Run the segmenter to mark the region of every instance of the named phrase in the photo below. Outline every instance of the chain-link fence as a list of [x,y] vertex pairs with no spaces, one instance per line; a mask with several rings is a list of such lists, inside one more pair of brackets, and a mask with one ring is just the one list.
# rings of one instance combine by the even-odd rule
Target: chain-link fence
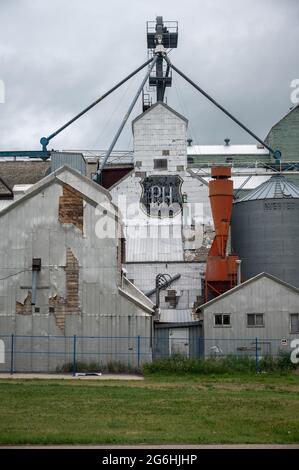
[[287,338],[281,339],[248,338],[244,339],[211,339],[200,337],[189,338],[176,336],[163,338],[136,336],[47,336],[13,335],[0,335],[0,372],[8,372],[12,374],[16,372],[66,372],[75,374],[79,372],[97,372],[106,371],[115,372],[140,370],[145,363],[174,356],[180,356],[205,359],[233,356],[239,358],[251,358],[255,363],[258,371],[260,360],[267,358],[277,358],[291,353],[291,339]]
[[0,372],[70,372],[75,373],[82,370],[89,372],[105,370],[127,371],[140,369],[144,363],[152,360],[152,353],[151,338],[142,337],[114,336],[97,337],[89,336],[38,336],[16,335],[0,335],[0,342],[2,342],[3,356],[0,366]]

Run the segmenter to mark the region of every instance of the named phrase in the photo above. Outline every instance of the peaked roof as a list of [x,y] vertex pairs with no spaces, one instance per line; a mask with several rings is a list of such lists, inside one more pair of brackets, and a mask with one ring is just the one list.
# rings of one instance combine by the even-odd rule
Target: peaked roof
[[[57,181],[63,185],[64,181],[59,179],[59,175],[66,172],[77,177],[80,180],[89,186],[104,194],[108,199],[111,203],[114,208],[116,215],[118,211],[117,207],[111,202],[112,198],[108,190],[107,190],[90,179],[82,175],[77,171],[66,165],[65,165],[60,168],[36,183],[29,189],[18,199],[13,202],[9,205],[0,210],[0,217],[12,210],[17,206],[21,204],[26,200],[34,196],[40,192],[46,187],[50,185],[52,182]],[[84,194],[86,200],[93,201],[89,194]],[[67,180],[65,184],[69,184]]]
[[252,283],[253,283],[262,278],[267,278],[291,290],[299,295],[299,289],[292,285],[268,273],[263,272],[259,274],[238,285],[222,294],[215,298],[207,302],[199,307],[198,310],[204,309],[208,307],[214,303],[219,301],[228,296],[247,286]]
[[165,108],[169,111],[174,114],[181,119],[186,122],[187,125],[188,123],[188,119],[170,107],[166,104],[166,103],[158,101],[160,102],[157,102],[145,111],[136,117],[132,122],[132,127],[134,130],[134,124],[141,118],[152,111],[154,109],[159,106],[161,106]]
[[247,201],[271,199],[284,199],[299,198],[299,187],[293,183],[289,181],[282,175],[278,174],[279,175],[274,175],[268,180],[259,185],[258,187],[250,191],[244,196],[241,198],[236,200],[235,203],[238,203]]
[[51,161],[21,161],[17,160],[15,161],[8,161],[0,162],[0,176],[11,189],[14,185],[21,184],[35,184],[51,172]]
[[266,142],[268,138],[270,133],[271,133],[271,130],[275,127],[289,115],[297,109],[299,109],[299,103],[296,104],[290,108],[288,112],[281,117],[276,123],[272,125],[265,139]]

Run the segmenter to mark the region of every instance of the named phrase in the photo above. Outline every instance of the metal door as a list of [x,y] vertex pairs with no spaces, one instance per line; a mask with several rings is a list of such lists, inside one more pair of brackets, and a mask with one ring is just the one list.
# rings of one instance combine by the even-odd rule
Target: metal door
[[188,357],[189,357],[189,332],[188,328],[174,328],[169,330],[169,355],[178,354]]

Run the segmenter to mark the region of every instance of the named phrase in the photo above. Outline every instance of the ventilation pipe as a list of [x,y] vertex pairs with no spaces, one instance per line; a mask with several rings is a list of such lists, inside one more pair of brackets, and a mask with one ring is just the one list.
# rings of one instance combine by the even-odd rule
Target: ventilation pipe
[[230,179],[231,175],[231,168],[227,167],[212,167],[211,174],[212,179],[209,183],[209,196],[215,230],[215,236],[211,247],[208,254],[205,278],[205,300],[207,301],[225,292],[235,286],[237,282],[237,266],[236,261],[238,257],[232,254],[227,254],[228,242],[233,200],[233,181]]
[[41,258],[33,258],[32,261],[32,296],[31,305],[35,305],[36,304],[36,300],[37,280],[37,273],[41,271]]
[[240,285],[242,281],[241,280],[241,266],[242,260],[238,259],[236,260],[237,268],[237,285]]

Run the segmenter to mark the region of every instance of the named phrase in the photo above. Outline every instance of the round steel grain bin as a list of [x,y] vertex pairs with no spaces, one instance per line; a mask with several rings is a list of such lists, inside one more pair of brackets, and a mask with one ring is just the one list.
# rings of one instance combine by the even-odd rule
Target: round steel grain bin
[[299,288],[299,187],[294,184],[281,175],[275,175],[265,182],[234,203],[231,228],[232,248],[242,261],[242,280],[246,280],[262,272],[267,272]]

